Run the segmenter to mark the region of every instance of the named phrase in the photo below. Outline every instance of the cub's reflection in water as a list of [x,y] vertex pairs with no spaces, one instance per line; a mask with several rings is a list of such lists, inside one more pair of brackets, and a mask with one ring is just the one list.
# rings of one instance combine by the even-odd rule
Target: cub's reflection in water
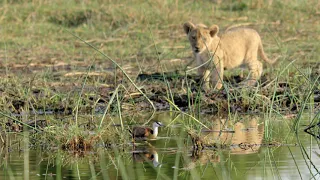
[[[257,119],[253,117],[244,120],[240,122],[240,121],[233,124],[230,120],[228,121],[225,119],[216,119],[212,120],[212,127],[209,129],[202,129],[200,133],[193,130],[189,130],[188,134],[190,135],[193,146],[195,150],[201,150],[205,148],[213,149],[222,148],[222,149],[226,148],[230,148],[232,153],[242,153],[240,154],[249,153],[253,153],[257,151],[262,143],[263,136],[264,130],[264,125],[259,125]],[[249,146],[253,144],[255,146]]]
[[153,166],[156,167],[161,167],[161,165],[158,161],[158,154],[154,147],[141,147],[138,149],[136,149],[132,151],[132,157],[133,161],[137,163],[152,162]]
[[245,120],[234,123],[225,119],[214,119],[212,125],[211,129],[203,129],[200,133],[193,130],[189,130],[188,133],[191,139],[193,146],[193,150],[190,158],[184,167],[187,169],[191,168],[196,165],[196,163],[202,164],[206,164],[208,162],[220,162],[220,155],[221,151],[227,151],[233,154],[250,154],[258,152],[263,142],[264,127],[262,124],[258,125],[258,119],[255,117],[251,117],[249,118],[245,118]]

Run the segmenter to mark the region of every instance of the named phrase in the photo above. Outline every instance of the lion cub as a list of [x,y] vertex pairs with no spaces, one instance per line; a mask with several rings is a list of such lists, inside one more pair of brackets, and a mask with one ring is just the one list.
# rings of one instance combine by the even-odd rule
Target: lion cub
[[[222,87],[223,73],[224,69],[231,69],[244,64],[249,68],[250,74],[249,80],[247,81],[247,85],[254,86],[257,80],[259,80],[263,70],[263,65],[257,58],[258,52],[262,59],[272,65],[276,60],[271,60],[267,58],[264,52],[260,36],[255,30],[246,28],[234,28],[227,31],[219,37],[218,35],[219,29],[218,25],[213,25],[209,28],[202,24],[195,25],[190,22],[186,22],[183,26],[184,30],[188,37],[198,66],[200,66],[198,70],[199,75],[203,75],[204,83],[203,85],[205,90],[210,90],[209,79],[213,88],[219,89]],[[206,69],[206,62],[210,64],[213,70],[210,75],[210,71]],[[209,61],[213,57],[212,61],[214,65]]]

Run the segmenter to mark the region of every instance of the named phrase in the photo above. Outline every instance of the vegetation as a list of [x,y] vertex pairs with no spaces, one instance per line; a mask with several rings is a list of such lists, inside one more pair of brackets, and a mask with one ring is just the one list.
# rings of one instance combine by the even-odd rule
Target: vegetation
[[[134,124],[150,124],[152,120],[160,118],[167,126],[182,124],[182,130],[171,130],[167,127],[168,137],[178,133],[181,139],[174,142],[179,145],[176,153],[193,142],[190,137],[185,145],[184,140],[191,131],[195,138],[199,136],[202,128],[216,127],[215,123],[205,118],[203,114],[212,114],[216,117],[223,117],[232,128],[240,121],[243,114],[254,114],[259,116],[264,128],[264,143],[275,145],[284,143],[293,144],[296,140],[299,145],[303,144],[298,138],[293,140],[290,133],[300,131],[304,113],[307,111],[311,116],[310,124],[317,128],[319,107],[320,97],[319,83],[320,35],[320,3],[315,0],[306,1],[300,0],[289,1],[285,0],[244,0],[240,1],[230,0],[223,1],[161,0],[146,1],[140,0],[125,1],[109,0],[83,1],[77,0],[1,0],[0,5],[0,82],[1,136],[0,146],[9,149],[12,145],[9,132],[32,130],[28,136],[32,145],[28,145],[45,149],[53,149],[57,147],[66,151],[96,150],[100,147],[112,149],[108,157],[117,156],[108,162],[115,165],[118,173],[126,180],[134,172],[126,171],[125,164],[130,161],[122,150],[128,150],[128,145],[131,141],[128,129]],[[265,65],[263,76],[257,87],[251,88],[242,87],[238,84],[246,78],[248,71],[242,76],[240,70],[226,71],[224,89],[205,94],[200,88],[201,80],[194,69],[192,53],[182,27],[185,21],[219,25],[221,32],[232,27],[244,26],[254,28],[260,33],[266,54],[271,58],[279,57],[277,65],[271,66]],[[293,121],[281,126],[293,132],[282,131],[274,125],[272,120],[276,116],[285,119],[292,116]],[[200,177],[198,169],[189,173],[178,174],[179,169],[174,169],[174,179]],[[313,175],[320,172],[312,163],[305,148],[301,145],[301,151],[307,162],[311,164],[308,169]],[[177,153],[174,165],[178,167],[182,157],[190,166],[196,164],[183,153]],[[195,159],[209,156],[215,158],[218,152],[214,151],[214,155],[192,154]],[[273,150],[269,149],[263,158],[268,158],[271,165]],[[171,179],[158,169],[159,179]],[[159,111],[166,111],[170,116],[161,119]],[[56,158],[58,166],[64,155],[59,152]],[[107,172],[105,164],[100,166],[102,175]],[[225,173],[227,167],[234,167],[231,161],[228,165],[221,167]],[[90,168],[94,167],[91,160],[97,157],[90,156]],[[106,156],[103,152],[98,156]],[[206,147],[213,148],[207,143]],[[167,141],[162,145],[167,146]]]

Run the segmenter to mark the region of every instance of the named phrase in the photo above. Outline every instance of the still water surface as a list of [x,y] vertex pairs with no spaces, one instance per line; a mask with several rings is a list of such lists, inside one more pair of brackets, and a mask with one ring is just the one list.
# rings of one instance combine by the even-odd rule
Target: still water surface
[[[297,136],[289,130],[290,120],[280,118],[269,122],[267,132],[265,121],[261,118],[244,118],[234,123],[227,123],[228,127],[224,126],[223,129],[231,129],[235,132],[217,132],[225,120],[217,118],[209,118],[214,122],[210,132],[206,131],[201,133],[202,141],[215,146],[206,147],[202,152],[196,152],[192,150],[191,141],[179,124],[174,126],[161,129],[157,140],[151,141],[147,144],[139,141],[134,149],[131,144],[116,148],[106,149],[100,148],[96,151],[83,154],[65,152],[57,149],[48,151],[27,148],[29,143],[27,138],[28,134],[18,134],[23,139],[11,147],[19,146],[18,150],[12,148],[6,149],[2,147],[0,152],[1,162],[0,179],[29,179],[33,180],[40,179],[305,179],[320,178],[319,172],[320,162],[320,150],[316,139],[300,130]],[[300,123],[309,124],[308,116]],[[268,136],[272,138],[272,143],[267,143]],[[300,147],[298,140],[302,143]],[[221,149],[220,144],[224,144]]]

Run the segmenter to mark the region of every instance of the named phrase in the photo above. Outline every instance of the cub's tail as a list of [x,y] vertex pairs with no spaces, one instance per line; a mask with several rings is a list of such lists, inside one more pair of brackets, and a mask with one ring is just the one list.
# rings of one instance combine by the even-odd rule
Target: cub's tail
[[271,60],[267,57],[263,49],[262,43],[260,42],[258,49],[259,54],[261,58],[265,61],[270,64],[274,64],[277,60],[278,58]]

